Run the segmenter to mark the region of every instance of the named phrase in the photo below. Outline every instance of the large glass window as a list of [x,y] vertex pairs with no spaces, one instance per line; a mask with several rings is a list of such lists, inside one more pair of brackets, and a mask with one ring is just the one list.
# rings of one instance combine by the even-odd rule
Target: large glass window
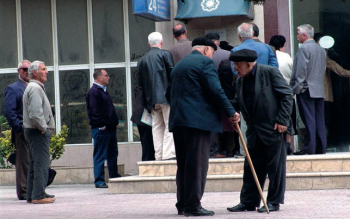
[[129,120],[127,116],[126,91],[126,73],[125,68],[114,68],[112,69],[105,69],[108,73],[110,77],[110,81],[108,86],[107,84],[107,90],[109,93],[113,101],[119,119],[119,123],[117,131],[117,134],[118,142],[127,142],[128,140],[128,122]]
[[54,108],[55,102],[55,89],[54,76],[54,72],[50,71],[47,77],[47,81],[44,84],[45,88],[45,92],[49,100],[52,107]]
[[135,62],[141,57],[149,50],[148,41],[148,36],[150,33],[155,31],[155,22],[133,14],[132,3],[132,1],[128,1],[129,5],[129,21],[130,31],[129,35],[130,41],[130,53],[131,57],[130,57],[132,62],[135,61]]
[[[54,1],[40,0],[0,0],[0,27],[1,31],[0,38],[0,114],[4,114],[4,95],[5,87],[18,79],[18,75],[15,70],[18,63],[18,56],[31,61],[42,60],[50,70],[45,87],[46,93],[54,110],[56,110],[55,105],[59,104],[57,113],[60,125],[67,125],[69,129],[67,144],[91,144],[92,140],[86,108],[85,98],[91,84],[91,66],[106,69],[111,78],[107,89],[112,98],[120,123],[117,130],[118,142],[129,142],[130,115],[127,115],[128,109],[132,107],[127,105],[128,97],[134,99],[133,91],[137,83],[136,78],[137,67],[131,67],[131,76],[125,73],[130,71],[125,66],[133,66],[149,49],[147,38],[149,34],[155,30],[155,22],[133,14],[132,1],[118,0],[58,0]],[[133,125],[133,141],[139,141],[139,135],[136,125]],[[124,55],[130,51],[131,64],[126,62],[130,59]],[[132,88],[132,95],[127,97],[127,91]],[[18,43],[22,43],[21,51],[17,51]],[[126,84],[127,77],[131,77],[131,84]],[[94,54],[93,62],[89,58],[89,54]],[[94,47],[89,47],[90,43],[90,35]],[[125,34],[128,36],[130,44],[125,39]],[[89,32],[90,22],[92,21],[91,33]],[[54,57],[58,57],[58,63],[54,62]],[[127,22],[123,17],[128,14]],[[59,97],[55,92],[59,89]],[[124,29],[129,29],[128,34]],[[20,7],[22,11],[17,11]],[[124,11],[127,7],[129,11]],[[54,31],[53,27],[58,27]],[[56,41],[58,47],[56,51]]]
[[[319,33],[333,37],[335,42],[333,47],[327,51],[328,57],[336,62],[344,68],[350,70],[350,55],[348,51],[350,50],[350,40],[348,36],[350,33],[350,15],[349,11],[350,5],[349,1],[310,0],[312,1],[292,1],[293,12],[292,17],[293,24],[292,29],[292,36],[294,39],[294,51],[296,52],[298,48],[297,33],[297,26],[304,24],[309,24],[314,27],[315,33]],[[350,139],[348,132],[350,128],[350,116],[348,112],[350,111],[350,94],[349,78],[340,76],[336,72],[330,71],[331,81],[331,87],[329,87],[333,94],[333,101],[325,101],[325,118],[327,141],[327,152],[336,152],[349,151]],[[299,149],[304,143],[304,127],[300,118],[299,123]]]
[[[131,78],[132,94],[132,104],[136,103],[135,102],[135,96],[134,94],[135,88],[138,84],[138,72],[137,67],[133,67],[132,69],[131,67]],[[140,136],[137,127],[137,125],[133,123],[133,140],[136,141],[140,141]]]
[[17,57],[17,43],[16,20],[16,8],[15,1],[11,0],[1,0],[0,3],[0,68],[10,68],[17,67],[18,62]]
[[60,65],[87,64],[89,55],[88,44],[87,16],[87,4],[86,0],[60,0],[56,1],[57,7],[57,21],[58,43],[58,47],[59,51],[58,56]]
[[93,19],[94,53],[94,59],[95,63],[102,63],[123,62],[125,59],[124,34],[123,19],[123,0],[93,0],[93,8]]
[[74,70],[60,71],[60,86],[61,108],[61,121],[62,125],[67,125],[69,129],[69,132],[67,140],[67,144],[87,143],[91,143],[91,135],[89,123],[87,114],[85,98],[90,88],[89,84],[90,81],[89,70]]
[[46,0],[21,0],[22,23],[23,43],[23,58],[31,61],[38,60],[44,61],[47,66],[53,66],[53,49],[52,42],[51,9],[51,2]]

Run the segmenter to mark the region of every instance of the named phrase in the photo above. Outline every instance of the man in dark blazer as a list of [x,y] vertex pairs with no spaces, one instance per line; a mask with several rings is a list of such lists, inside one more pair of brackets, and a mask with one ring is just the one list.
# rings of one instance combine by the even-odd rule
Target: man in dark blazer
[[29,161],[28,146],[24,138],[23,117],[23,104],[22,99],[24,91],[30,79],[28,74],[28,70],[30,66],[31,62],[27,60],[24,60],[19,63],[17,71],[19,75],[19,79],[14,83],[6,87],[5,92],[5,116],[11,129],[11,139],[15,146],[16,150],[16,161],[15,165],[16,169],[16,184],[17,196],[19,200],[26,200],[27,182],[28,169],[29,165]]
[[[248,150],[257,174],[261,187],[263,189],[267,174],[270,181],[268,189],[267,203],[270,211],[279,211],[279,204],[284,204],[284,199],[286,175],[286,149],[285,132],[289,124],[290,115],[292,110],[292,91],[284,78],[277,68],[265,65],[256,64],[257,54],[254,50],[243,49],[230,54],[230,60],[234,62],[234,69],[238,74],[236,95],[233,104],[236,110],[240,110],[247,124],[247,129],[246,133]],[[240,197],[240,203],[233,207],[226,209],[231,212],[254,211],[260,204],[260,196],[250,168],[246,159],[244,165],[243,185]],[[265,206],[257,210],[260,212],[266,212]]]
[[[299,151],[294,153],[295,155],[316,154],[326,154],[326,136],[324,114],[324,100],[325,96],[324,85],[324,77],[326,70],[326,51],[318,45],[313,39],[314,33],[314,29],[310,24],[305,24],[298,27],[298,34],[297,36],[299,43],[303,43],[298,50],[293,63],[292,78],[291,76],[290,85],[296,95],[300,115],[305,127],[305,138],[304,147]],[[317,142],[321,143],[316,148],[316,144]]]
[[174,68],[171,74],[171,80],[170,89],[168,90],[170,105],[169,130],[173,132],[176,153],[177,165],[178,168],[176,177],[177,189],[177,201],[176,205],[179,215],[192,216],[207,216],[214,215],[214,211],[209,211],[202,208],[200,201],[204,192],[208,167],[210,144],[210,132],[222,132],[221,114],[220,110],[224,112],[226,116],[231,118],[231,123],[239,121],[239,115],[230,104],[221,87],[214,61],[211,58],[214,51],[217,47],[212,41],[204,37],[200,37],[192,41],[192,53],[181,60]]

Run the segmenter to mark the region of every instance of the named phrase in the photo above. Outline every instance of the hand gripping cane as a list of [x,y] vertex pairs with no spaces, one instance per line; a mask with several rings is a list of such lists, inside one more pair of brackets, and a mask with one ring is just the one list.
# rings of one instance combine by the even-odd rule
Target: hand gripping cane
[[240,137],[246,156],[248,162],[252,173],[256,184],[261,198],[268,214],[269,214],[269,210],[266,202],[263,195],[262,190],[261,188],[252,162],[246,145],[243,137],[238,123],[235,123],[235,126]]

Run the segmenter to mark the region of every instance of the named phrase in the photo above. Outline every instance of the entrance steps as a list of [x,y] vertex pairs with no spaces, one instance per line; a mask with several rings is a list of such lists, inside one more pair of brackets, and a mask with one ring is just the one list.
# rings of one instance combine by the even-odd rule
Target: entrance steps
[[[329,153],[331,154],[317,155],[287,156],[287,175],[286,190],[292,190],[315,189],[331,189],[350,188],[350,153]],[[176,192],[176,186],[175,177],[177,168],[175,159],[168,161],[156,161],[138,162],[139,170],[139,175],[119,178],[113,178],[109,180],[109,193],[113,194],[122,193],[171,193]],[[211,158],[209,161],[209,166],[205,192],[225,192],[240,191],[243,183],[243,168],[244,158]],[[265,189],[267,188],[268,179],[265,184]]]

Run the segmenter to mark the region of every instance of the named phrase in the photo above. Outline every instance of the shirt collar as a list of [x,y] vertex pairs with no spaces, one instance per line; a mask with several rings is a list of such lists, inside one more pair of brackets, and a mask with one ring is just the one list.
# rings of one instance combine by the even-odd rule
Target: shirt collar
[[26,86],[27,86],[29,82],[25,81],[19,76],[19,80],[23,82],[25,85]]
[[99,87],[103,89],[104,91],[105,93],[107,89],[107,87],[106,86],[102,86],[102,85],[95,82],[92,82],[95,84]]

